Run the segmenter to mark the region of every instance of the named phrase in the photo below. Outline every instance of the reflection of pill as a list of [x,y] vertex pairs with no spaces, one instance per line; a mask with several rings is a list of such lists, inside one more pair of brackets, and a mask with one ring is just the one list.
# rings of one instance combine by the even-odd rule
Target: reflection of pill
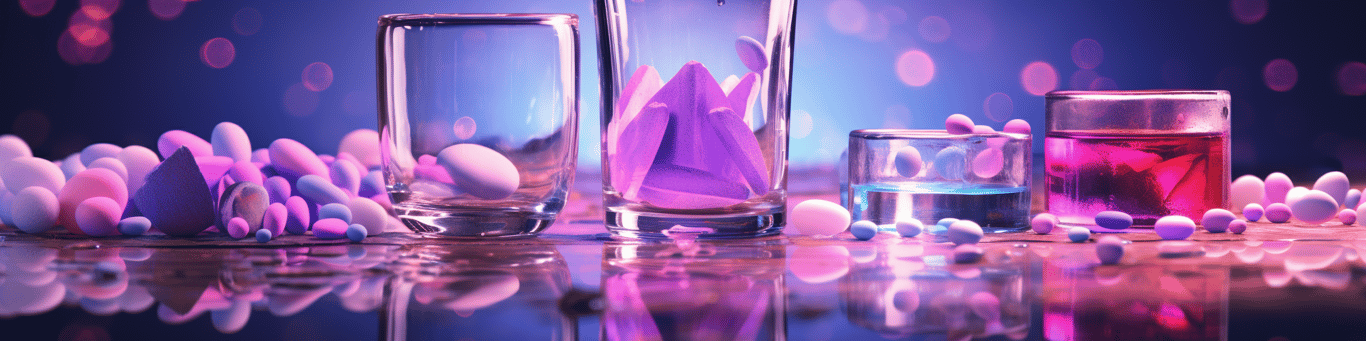
[[954,262],[958,264],[969,264],[978,262],[982,257],[984,253],[983,249],[973,244],[963,244],[955,247],[953,251]]
[[921,155],[918,149],[912,146],[907,146],[897,149],[894,158],[894,164],[897,171],[902,177],[914,177],[918,175],[923,167],[923,163]]
[[1342,209],[1337,215],[1338,219],[1342,222],[1343,225],[1351,225],[1355,223],[1357,216],[1355,211],[1351,209]]
[[832,235],[842,232],[850,225],[851,219],[849,211],[840,205],[824,200],[813,199],[804,201],[796,205],[792,210],[790,224],[798,233],[806,235]]
[[1269,222],[1276,223],[1284,223],[1289,221],[1292,216],[1292,212],[1289,206],[1283,203],[1274,203],[1266,207],[1265,217]]
[[735,43],[735,47],[738,55],[746,67],[755,72],[762,72],[768,65],[767,55],[762,44],[753,38],[746,36],[740,36]]
[[948,117],[945,122],[945,126],[948,133],[957,135],[962,134],[967,134],[972,133],[974,126],[973,121],[965,115],[961,114],[953,114]]
[[1214,233],[1221,233],[1226,231],[1230,222],[1236,219],[1236,216],[1230,211],[1216,208],[1206,211],[1202,217],[1201,224],[1202,227],[1209,232]]
[[1243,207],[1242,212],[1247,221],[1252,222],[1259,221],[1263,216],[1265,212],[1264,208],[1260,204],[1256,203],[1249,203]]
[[1183,240],[1188,238],[1194,233],[1196,226],[1195,222],[1188,217],[1176,215],[1161,217],[1154,225],[1154,230],[1162,239],[1169,240]]
[[1101,227],[1114,230],[1119,230],[1126,229],[1132,225],[1133,221],[1131,216],[1123,212],[1115,211],[1102,211],[1095,216],[1095,224]]
[[1262,179],[1252,175],[1243,175],[1236,179],[1231,183],[1229,191],[1232,205],[1229,207],[1238,208],[1242,207],[1250,203],[1262,203],[1265,196],[1265,184]]
[[1350,182],[1348,178],[1343,172],[1337,171],[1333,171],[1322,175],[1313,185],[1312,189],[1322,191],[1334,199],[1334,203],[1344,203],[1347,193],[1350,189]]
[[1003,132],[1030,135],[1032,131],[1030,124],[1026,121],[1021,119],[1014,119],[1007,122],[1004,126],[1002,130]]
[[485,146],[474,144],[458,144],[443,149],[438,155],[438,163],[446,169],[459,188],[464,192],[485,200],[497,200],[509,197],[516,191],[520,184],[520,176],[516,167],[509,159],[498,152]]
[[1097,241],[1096,248],[1096,253],[1101,263],[1108,265],[1119,263],[1124,253],[1124,248],[1123,241],[1119,238],[1115,236],[1104,236]]
[[117,226],[122,210],[122,206],[113,199],[106,197],[93,197],[83,201],[75,208],[74,217],[75,222],[83,233],[92,236],[112,236],[118,234]]
[[1069,240],[1075,243],[1085,242],[1089,239],[1091,235],[1091,231],[1087,228],[1077,226],[1079,227],[1073,227],[1069,229],[1067,235]]
[[960,220],[951,224],[946,231],[946,235],[949,241],[955,244],[976,244],[983,236],[983,230],[977,223],[967,220]]
[[856,239],[865,241],[869,240],[876,236],[879,227],[873,222],[866,220],[861,220],[850,225],[849,229],[851,233]]
[[1040,234],[1049,234],[1058,224],[1058,219],[1053,215],[1049,213],[1040,213],[1031,220],[1031,227],[1034,232]]
[[1294,217],[1306,223],[1313,224],[1320,224],[1331,220],[1338,212],[1338,204],[1331,195],[1319,190],[1309,190],[1303,194],[1297,196],[1293,203],[1288,203]]
[[1229,223],[1228,230],[1229,232],[1237,234],[1241,234],[1246,231],[1247,225],[1247,221],[1239,219],[1235,219]]
[[934,162],[934,169],[942,178],[950,180],[957,180],[962,179],[964,171],[966,153],[962,148],[955,146],[950,146],[937,153]]
[[903,237],[908,237],[906,238],[914,237],[920,234],[924,228],[923,223],[916,219],[912,218],[901,218],[896,221],[895,226],[896,231]]

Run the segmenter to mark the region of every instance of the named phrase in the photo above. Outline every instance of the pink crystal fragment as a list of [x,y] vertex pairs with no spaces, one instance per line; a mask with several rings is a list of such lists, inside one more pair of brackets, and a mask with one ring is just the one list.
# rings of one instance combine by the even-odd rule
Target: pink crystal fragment
[[621,135],[629,123],[635,119],[659,90],[663,82],[656,69],[648,65],[642,65],[637,70],[621,93],[616,108],[615,119],[609,122],[608,152],[610,157],[618,151],[617,146],[621,139]]
[[704,118],[703,122],[715,129],[715,133],[722,143],[731,162],[738,166],[740,172],[751,189],[758,195],[765,195],[768,191],[768,170],[756,137],[742,121],[728,108],[723,107],[708,112]]

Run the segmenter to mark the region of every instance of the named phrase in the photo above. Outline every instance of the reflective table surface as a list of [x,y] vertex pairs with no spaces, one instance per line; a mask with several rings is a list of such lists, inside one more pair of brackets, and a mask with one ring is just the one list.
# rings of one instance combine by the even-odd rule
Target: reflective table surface
[[[977,264],[954,264],[951,245],[932,235],[904,239],[884,232],[870,241],[857,241],[847,233],[833,237],[785,236],[729,241],[639,241],[615,239],[605,233],[593,181],[582,179],[562,218],[538,238],[481,242],[425,239],[393,232],[357,244],[288,235],[266,244],[206,236],[190,239],[154,236],[83,240],[68,236],[34,236],[0,227],[0,329],[4,340],[153,340],[157,339],[326,340],[864,340],[1333,340],[1366,339],[1366,228],[1330,222],[1322,226],[1253,223],[1245,234],[1197,232],[1190,241],[1162,242],[1149,229],[1117,234],[1130,241],[1119,265],[1099,265],[1094,242],[1068,244],[1063,230],[1040,236],[1031,232],[988,235],[979,245],[986,253]],[[813,198],[838,201],[828,174],[794,172],[791,204]]]

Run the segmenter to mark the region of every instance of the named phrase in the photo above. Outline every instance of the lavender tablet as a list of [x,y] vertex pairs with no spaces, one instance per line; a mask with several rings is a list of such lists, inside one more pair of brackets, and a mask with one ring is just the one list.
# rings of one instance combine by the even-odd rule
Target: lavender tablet
[[380,166],[381,160],[379,134],[375,130],[369,129],[359,129],[349,133],[342,138],[339,144],[338,153],[347,153],[359,160],[362,166],[368,169]]
[[274,234],[269,230],[263,229],[261,230],[257,230],[255,234],[255,239],[260,243],[266,243],[273,239]]
[[1133,221],[1132,217],[1124,212],[1114,211],[1102,211],[1095,216],[1095,224],[1101,227],[1114,230],[1119,230],[1126,229],[1132,225]]
[[623,131],[629,123],[633,121],[662,86],[662,81],[656,69],[648,65],[641,65],[633,74],[621,93],[615,109],[614,118],[608,123],[607,150],[609,159],[615,158],[620,147],[619,142]]
[[984,234],[982,228],[975,222],[967,220],[960,220],[951,224],[946,231],[946,236],[950,242],[958,245],[965,244],[974,244],[980,241]]
[[518,170],[511,160],[494,150],[484,146],[475,144],[458,144],[444,149],[437,156],[438,162],[450,175],[460,190],[479,198],[489,200],[498,200],[506,198],[512,195],[520,185],[520,176]]
[[302,176],[296,183],[295,186],[301,196],[313,202],[321,204],[338,203],[344,203],[349,201],[350,196],[344,191],[334,185],[324,177],[310,174]]
[[913,146],[905,146],[896,150],[893,162],[896,170],[903,177],[911,178],[916,176],[921,172],[923,165],[922,157],[918,149]]
[[789,223],[790,227],[798,233],[806,235],[822,235],[827,236],[837,234],[844,231],[850,224],[852,219],[848,210],[837,204],[828,201],[814,199],[801,202],[792,208]]
[[1344,203],[1346,198],[1347,193],[1350,189],[1350,182],[1347,176],[1343,173],[1339,171],[1333,171],[1322,175],[1315,183],[1311,189],[1321,191],[1327,194],[1333,199],[1335,203]]
[[140,236],[148,232],[152,226],[150,220],[141,216],[137,216],[133,217],[130,217],[120,220],[117,226],[118,229],[121,234],[127,236]]
[[1233,213],[1227,210],[1217,208],[1206,211],[1202,217],[1201,226],[1210,233],[1221,233],[1227,231],[1229,223],[1237,218]]
[[1265,196],[1265,184],[1262,179],[1252,175],[1243,175],[1232,182],[1230,186],[1230,195],[1232,206],[1230,207],[1240,208],[1250,203],[1262,203]]
[[44,159],[33,157],[18,157],[6,162],[0,162],[0,179],[3,179],[5,187],[14,195],[27,188],[35,186],[44,188],[53,193],[58,193],[67,182],[67,178],[59,167],[51,162]]
[[80,162],[88,167],[89,167],[92,162],[101,158],[116,158],[117,156],[123,149],[119,146],[107,143],[96,143],[88,146],[81,151]]
[[861,220],[850,225],[849,230],[854,237],[862,241],[866,241],[875,237],[878,231],[878,226],[873,222],[866,220]]
[[181,130],[171,130],[162,134],[158,140],[157,145],[158,150],[163,159],[168,158],[181,147],[188,148],[193,157],[213,156],[213,150],[210,143],[195,135]]
[[729,90],[726,94],[727,98],[733,107],[735,113],[747,126],[751,121],[749,117],[750,113],[749,111],[752,106],[753,102],[757,99],[758,91],[757,87],[759,78],[758,74],[752,72],[746,74],[744,78],[738,80],[733,90]]
[[233,239],[244,239],[252,230],[246,220],[241,217],[233,217],[228,222],[225,229],[226,233]]
[[133,197],[137,207],[152,223],[159,230],[171,236],[193,236],[215,224],[214,200],[208,188],[204,184],[202,175],[189,148],[180,148],[147,175],[145,184]]
[[339,219],[331,218],[327,219],[320,219],[312,225],[312,230],[315,237],[322,239],[338,239],[345,238],[349,224]]
[[[68,231],[78,234],[86,234],[80,227],[76,218],[76,212],[78,205],[91,198],[100,197],[108,198],[115,203],[114,221],[108,225],[112,229],[116,223],[128,199],[126,184],[112,171],[105,169],[96,168],[83,171],[71,179],[67,183],[57,195],[60,206],[60,213],[59,224],[66,227]],[[104,204],[100,202],[98,209],[109,209]],[[101,230],[95,230],[102,233],[107,231]]]
[[367,235],[376,235],[383,232],[388,216],[388,214],[384,207],[378,203],[370,199],[361,197],[351,198],[347,205],[352,215],[351,222],[365,227]]
[[249,182],[264,186],[265,184],[265,177],[259,168],[252,163],[247,161],[237,161],[231,166],[226,175],[236,182]]
[[26,187],[13,196],[9,209],[10,219],[15,227],[27,233],[34,234],[45,232],[57,225],[60,207],[57,197],[52,191],[40,186]]
[[267,230],[274,236],[283,235],[287,223],[289,218],[288,210],[284,203],[272,203],[267,208],[263,216],[261,230]]
[[971,119],[965,115],[961,114],[953,114],[946,119],[945,124],[946,129],[949,134],[971,134],[975,125]]
[[1330,220],[1335,217],[1338,212],[1338,204],[1331,195],[1319,190],[1309,190],[1304,194],[1299,196],[1292,203],[1288,203],[1294,217],[1308,224],[1321,224]]
[[260,148],[262,149],[257,149],[252,152],[251,160],[250,161],[256,164],[266,165],[270,164],[269,152],[269,148]]
[[135,193],[145,184],[147,175],[160,164],[160,159],[155,152],[143,146],[134,145],[122,149],[116,158],[126,167],[128,178],[127,184],[130,193]]
[[297,179],[305,175],[317,175],[326,180],[329,176],[327,167],[323,162],[312,150],[295,140],[282,138],[271,143],[269,150],[269,156],[273,168],[288,179]]
[[31,149],[23,139],[11,134],[6,134],[4,135],[0,135],[0,166],[6,161],[19,157],[33,157]]
[[956,246],[953,250],[953,259],[956,264],[970,264],[978,262],[984,256],[984,250],[974,244],[963,244]]
[[245,237],[247,233],[260,229],[266,210],[270,204],[269,195],[263,186],[250,182],[239,182],[226,187],[218,203],[218,228],[225,228],[232,218],[243,218],[248,224],[248,231],[241,236],[234,237],[239,239]]
[[966,151],[959,147],[955,146],[951,146],[941,150],[936,154],[933,166],[934,170],[943,178],[949,180],[961,180],[964,174],[966,161]]
[[1355,211],[1351,209],[1342,209],[1337,215],[1338,219],[1342,222],[1343,225],[1351,225],[1355,223],[1357,216]]
[[1350,189],[1347,193],[1343,203],[1343,207],[1350,209],[1355,209],[1361,203],[1362,193],[1360,190],[1354,189]]
[[1260,204],[1256,203],[1250,203],[1243,207],[1242,212],[1247,221],[1251,222],[1255,222],[1260,220],[1263,216],[1265,212],[1264,208]]
[[82,233],[91,236],[113,236],[119,233],[117,226],[123,209],[120,204],[113,199],[106,197],[92,197],[81,202],[75,209],[73,218]]
[[264,186],[267,190],[269,197],[270,203],[283,203],[291,196],[293,196],[291,185],[288,180],[280,176],[275,176],[266,179]]
[[1228,231],[1235,234],[1241,234],[1245,232],[1248,225],[1247,221],[1239,219],[1235,219],[1229,223]]
[[1265,216],[1269,222],[1276,223],[1284,223],[1289,221],[1292,216],[1292,211],[1290,207],[1283,203],[1274,203],[1266,207]]
[[291,234],[300,235],[304,234],[312,223],[311,215],[309,205],[303,198],[296,196],[286,199],[285,206],[288,212],[285,227],[285,231]]
[[252,152],[249,138],[247,134],[241,127],[234,123],[230,122],[221,122],[215,126],[210,136],[210,143],[214,155],[229,157],[238,162],[245,161],[250,162]]
[[353,242],[362,242],[367,236],[367,232],[366,227],[358,224],[350,224],[345,232],[345,237]]
[[105,157],[96,160],[87,165],[87,169],[96,168],[108,169],[114,172],[123,180],[126,186],[128,178],[128,171],[124,165],[114,157]]
[[352,220],[352,213],[346,204],[339,203],[332,203],[321,206],[318,215],[319,219],[326,219],[333,218],[341,220],[350,224]]
[[753,38],[746,36],[740,36],[735,43],[735,47],[738,55],[746,67],[755,72],[761,72],[768,67],[768,63],[767,54],[763,45]]
[[737,179],[724,179],[706,171],[679,166],[667,165],[658,165],[650,170],[650,174],[642,185],[639,195],[639,199],[657,207],[680,209],[697,209],[723,207],[742,203],[749,195],[749,190]]
[[912,218],[899,218],[895,224],[895,228],[899,235],[903,237],[909,238],[918,236],[924,229],[923,223],[916,219]]
[[1115,236],[1104,236],[1097,241],[1096,248],[1096,253],[1101,263],[1107,265],[1111,265],[1119,263],[1124,253],[1124,245],[1122,240]]
[[1265,194],[1262,203],[1263,207],[1268,207],[1274,203],[1284,203],[1288,192],[1294,187],[1293,183],[1287,175],[1279,172],[1275,172],[1267,176],[1264,182],[1265,190]]
[[1030,125],[1027,121],[1020,119],[1014,119],[1007,122],[1003,127],[1002,131],[1008,133],[1014,133],[1028,135],[1032,135],[1032,129]]
[[1195,222],[1188,217],[1176,215],[1161,217],[1154,225],[1154,230],[1163,240],[1184,240],[1190,237],[1194,232],[1196,228]]
[[1031,220],[1031,227],[1034,232],[1040,234],[1048,234],[1059,225],[1057,217],[1049,213],[1040,213]]
[[331,164],[329,173],[333,184],[339,188],[345,191],[350,195],[355,195],[359,190],[361,179],[361,173],[358,172],[358,165],[355,165],[350,161],[343,159],[338,159]]
[[1071,227],[1068,231],[1067,236],[1070,241],[1075,243],[1079,243],[1088,241],[1091,235],[1091,231],[1087,228],[1078,226],[1079,227]]

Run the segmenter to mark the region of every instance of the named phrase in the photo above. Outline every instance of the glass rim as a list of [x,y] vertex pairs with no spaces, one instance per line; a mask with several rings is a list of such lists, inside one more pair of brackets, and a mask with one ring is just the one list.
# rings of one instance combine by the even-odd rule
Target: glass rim
[[1066,90],[1050,91],[1044,97],[1049,100],[1087,99],[1094,100],[1126,100],[1149,99],[1188,100],[1217,100],[1222,99],[1226,100],[1231,96],[1228,90],[1201,90],[1179,89],[1155,89],[1153,90]]
[[428,26],[452,24],[497,24],[520,25],[550,25],[563,24],[578,25],[578,15],[569,13],[445,13],[423,14],[409,14],[401,13],[383,15],[379,17],[379,26]]
[[988,138],[1001,137],[1023,140],[1032,138],[1030,134],[1011,133],[998,131],[993,133],[981,133],[953,134],[949,133],[945,130],[921,129],[873,128],[875,129],[862,129],[854,130],[849,133],[849,137],[854,138],[886,140],[889,139],[908,139],[945,140],[962,139],[976,137]]

